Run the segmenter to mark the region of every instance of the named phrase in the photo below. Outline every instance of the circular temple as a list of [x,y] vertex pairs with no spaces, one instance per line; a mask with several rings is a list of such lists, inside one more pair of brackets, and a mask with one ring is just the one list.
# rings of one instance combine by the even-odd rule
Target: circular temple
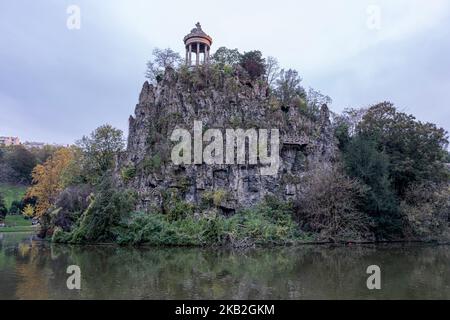
[[[196,23],[196,28],[192,29],[190,33],[184,37],[184,42],[186,50],[186,65],[190,66],[204,64],[209,62],[210,54],[210,48],[212,44],[212,38],[203,31],[200,23]],[[192,59],[193,54],[195,54],[195,63]]]

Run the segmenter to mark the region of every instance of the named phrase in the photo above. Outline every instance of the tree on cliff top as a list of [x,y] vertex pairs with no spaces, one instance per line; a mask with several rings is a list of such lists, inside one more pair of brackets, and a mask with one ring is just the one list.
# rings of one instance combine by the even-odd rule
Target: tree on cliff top
[[241,56],[243,56],[239,53],[238,49],[229,49],[225,47],[221,47],[216,50],[216,51],[211,57],[211,58],[213,62],[219,64],[222,68],[226,65],[232,66],[239,63],[241,60]]
[[272,87],[275,83],[276,79],[280,76],[281,72],[279,64],[277,59],[271,56],[268,56],[266,60],[266,67],[265,65],[266,73],[266,80],[269,86]]
[[181,64],[182,60],[180,54],[176,52],[169,48],[163,49],[155,48],[152,53],[152,59],[147,62],[146,78],[147,78],[153,83],[160,80],[160,79],[164,73],[164,70],[168,67],[176,68]]
[[300,84],[302,79],[298,74],[297,70],[290,69],[286,70],[282,69],[279,75],[276,80],[275,95],[278,97],[282,104],[289,104],[296,96],[305,97],[305,92],[303,88]]
[[251,79],[256,79],[266,74],[266,64],[265,60],[262,56],[261,52],[257,50],[253,50],[255,51],[246,52],[241,56],[240,63],[242,67],[246,70]]

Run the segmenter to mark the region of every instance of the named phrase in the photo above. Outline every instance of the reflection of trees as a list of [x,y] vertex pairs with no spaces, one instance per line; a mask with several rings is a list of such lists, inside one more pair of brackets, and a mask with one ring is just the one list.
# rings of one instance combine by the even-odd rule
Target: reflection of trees
[[[252,281],[256,281],[257,286],[262,285],[264,279],[274,278],[273,273],[289,273],[292,264],[287,257],[269,251],[238,253],[230,251],[179,248],[171,249],[141,249],[102,247],[61,247],[67,254],[72,256],[73,262],[81,267],[83,280],[83,297],[90,298],[94,297],[131,298],[137,297],[146,298],[216,298],[239,295],[245,296],[251,294]],[[267,293],[271,292],[266,288]]]
[[3,272],[5,274],[0,281],[1,284],[0,297],[7,299],[17,298],[26,299],[40,298],[44,299],[48,297],[46,284],[47,280],[45,275],[43,275],[39,266],[35,264],[36,259],[40,256],[39,248],[35,247],[32,242],[30,234],[20,233],[4,234],[0,242],[0,276]]
[[[70,260],[82,268],[82,298],[101,298],[196,299],[206,298],[215,299],[247,299],[358,298],[449,298],[449,293],[445,291],[445,283],[448,287],[450,275],[447,269],[450,259],[447,247],[406,247],[389,245],[377,247],[370,246],[340,247],[308,246],[297,248],[256,249],[243,252],[224,250],[178,248],[164,249],[153,248],[141,249],[106,247],[58,247],[60,257],[70,256]],[[378,264],[382,269],[383,291],[369,291],[366,287],[366,267],[372,264]]]
[[17,245],[16,260],[15,271],[19,278],[16,288],[16,296],[21,299],[49,299],[48,280],[50,273],[46,268],[45,246],[40,243],[31,241],[28,239],[21,242]]
[[[449,247],[388,245],[382,246],[328,247],[324,246],[305,246],[294,248],[271,248],[240,251],[217,249],[175,248],[136,248],[105,246],[79,246],[51,245],[27,241],[5,244],[5,238],[0,243],[0,276],[5,265],[2,261],[9,261],[6,268],[13,268],[18,276],[18,280],[5,279],[14,282],[17,298],[81,298],[118,299],[135,298],[158,299],[266,299],[339,298],[449,298],[450,273],[448,268],[450,257]],[[369,291],[366,287],[366,267],[372,264],[380,265],[382,272],[382,291]],[[66,286],[66,267],[72,264],[80,266],[82,274],[82,291],[69,291]],[[0,297],[4,296],[3,281]]]
[[8,249],[0,239],[0,300],[10,299],[14,298],[13,294],[15,291],[15,284],[11,282],[8,278],[9,270],[13,270],[15,265],[15,261],[14,256],[7,253]]

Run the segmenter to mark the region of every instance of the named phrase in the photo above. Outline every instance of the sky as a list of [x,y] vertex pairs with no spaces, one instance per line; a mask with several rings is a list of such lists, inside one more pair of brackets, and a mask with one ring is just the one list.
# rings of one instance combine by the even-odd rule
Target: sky
[[[296,0],[246,1],[237,0],[215,1],[73,0],[0,0],[0,136],[18,136],[24,141],[70,144],[106,122],[128,133],[128,117],[132,115],[145,79],[145,65],[155,47],[164,48],[170,47],[184,56],[183,38],[200,20],[204,31],[213,37],[212,52],[222,46],[237,48],[242,52],[258,49],[265,55],[277,57],[282,67],[296,69],[303,78],[303,86],[316,89],[332,98],[331,111],[340,112],[346,108],[367,107],[381,101],[391,101],[402,111],[415,115],[419,120],[433,122],[450,132],[450,2],[446,0],[338,0],[300,1]],[[72,4],[80,10],[80,29],[68,29],[67,20],[73,18],[73,11],[67,11]]]

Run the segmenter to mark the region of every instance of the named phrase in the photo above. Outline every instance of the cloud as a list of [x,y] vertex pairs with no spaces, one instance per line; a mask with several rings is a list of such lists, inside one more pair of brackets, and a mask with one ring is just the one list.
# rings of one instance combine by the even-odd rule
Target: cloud
[[[450,26],[449,1],[396,0],[299,1],[295,0],[232,1],[161,1],[79,0],[74,3],[81,7],[81,30],[69,31],[66,27],[66,7],[74,2],[48,0],[44,1],[29,1],[26,6],[10,1],[0,3],[0,29],[3,37],[0,43],[0,106],[2,114],[0,129],[3,134],[16,134],[32,140],[70,143],[93,130],[97,126],[107,122],[126,131],[128,115],[133,113],[144,77],[145,63],[154,47],[168,47],[183,52],[182,39],[198,20],[213,38],[213,50],[225,46],[246,51],[259,48],[264,54],[277,57],[283,66],[297,69],[305,80],[305,85],[314,87],[331,96],[334,101],[332,108],[339,111],[348,106],[358,107],[388,99],[422,119],[450,128],[450,117],[444,102],[450,99],[448,74],[450,50],[448,43]],[[376,5],[380,8],[381,28],[375,31],[367,27],[368,5]]]

